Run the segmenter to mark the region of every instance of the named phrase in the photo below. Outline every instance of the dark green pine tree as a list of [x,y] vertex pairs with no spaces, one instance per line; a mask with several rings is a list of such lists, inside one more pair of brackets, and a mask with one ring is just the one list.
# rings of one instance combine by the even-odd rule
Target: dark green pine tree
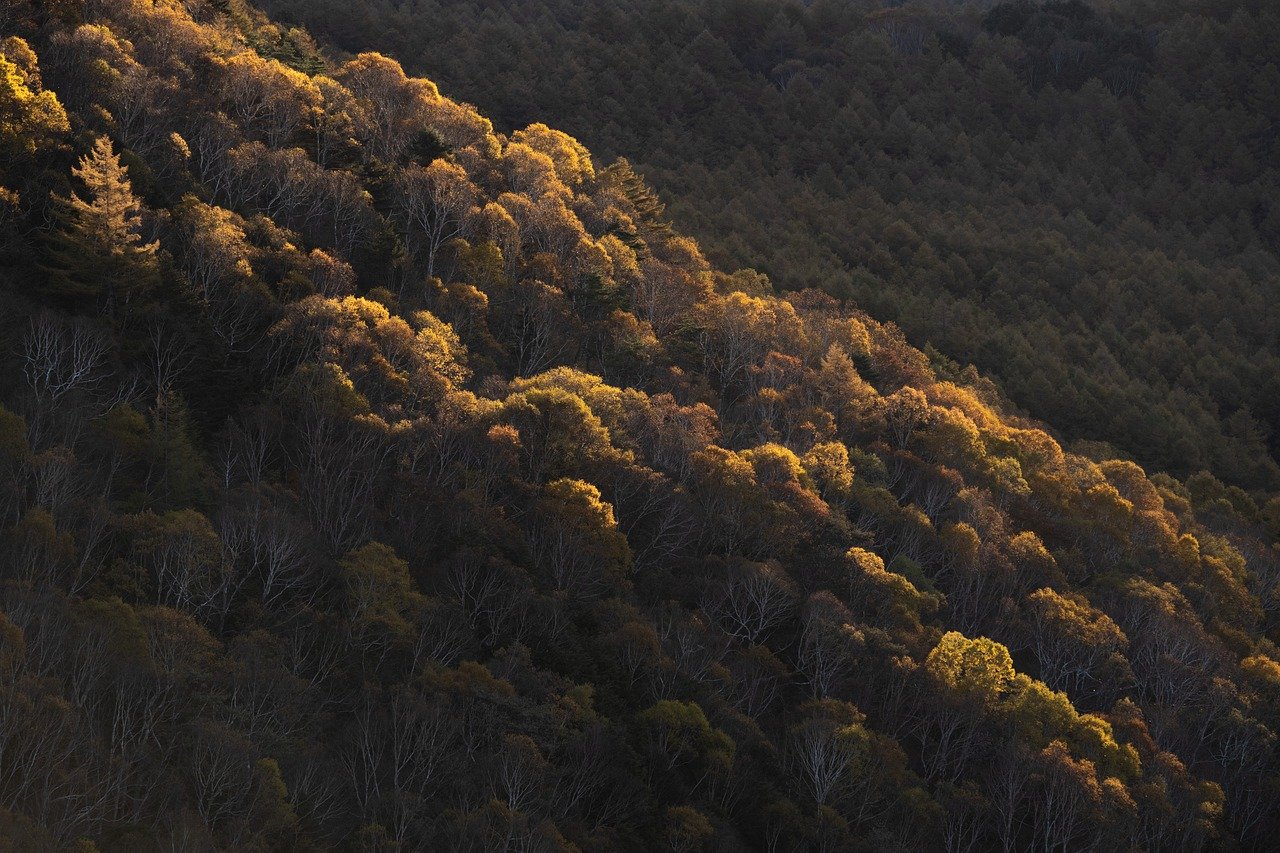
[[87,189],[84,196],[74,192],[68,197],[55,197],[56,224],[49,238],[43,268],[48,277],[47,287],[53,296],[75,307],[100,309],[112,317],[135,297],[153,288],[158,280],[157,243],[144,243],[141,234],[141,203],[134,194],[125,169],[107,137],[99,137],[72,173]]
[[[601,176],[602,182],[615,186],[625,196],[635,209],[637,224],[649,233],[645,236],[670,236],[672,232],[672,223],[665,218],[665,205],[656,194],[634,170],[629,161],[620,157],[602,171]],[[639,244],[635,235],[619,234],[619,238],[630,244]]]

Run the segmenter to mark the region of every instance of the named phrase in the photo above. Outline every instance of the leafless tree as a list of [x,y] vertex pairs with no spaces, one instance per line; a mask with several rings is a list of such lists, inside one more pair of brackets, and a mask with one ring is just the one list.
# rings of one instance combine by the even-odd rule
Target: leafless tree
[[711,583],[703,597],[702,609],[734,638],[752,644],[787,619],[794,608],[796,595],[792,583],[781,566],[775,563],[762,563],[733,559],[721,580]]
[[789,738],[789,755],[795,778],[807,799],[819,805],[829,804],[836,799],[840,788],[849,782],[865,752],[865,744],[851,731],[846,730],[838,721],[822,717],[811,717],[792,729]]
[[797,654],[797,667],[805,677],[814,698],[831,697],[849,673],[863,643],[863,637],[851,624],[851,617],[846,608],[830,593],[825,591],[812,594],[804,607],[800,644]]
[[43,448],[59,443],[74,447],[85,422],[103,412],[110,372],[107,363],[111,348],[109,336],[85,321],[61,319],[47,312],[32,318],[17,350],[31,398],[27,413],[28,439],[34,448]]
[[301,476],[300,502],[333,555],[344,553],[365,538],[370,526],[376,485],[391,446],[378,425],[368,423],[349,423],[313,407],[299,417],[293,457]]
[[420,628],[418,638],[414,645],[412,666],[415,671],[430,661],[446,667],[456,665],[472,640],[472,635],[461,608],[456,602],[439,599],[431,599],[419,619]]
[[434,276],[437,253],[448,241],[466,234],[468,215],[475,203],[476,191],[463,169],[445,161],[438,160],[425,167],[411,166],[397,172],[394,180],[396,213],[409,250],[413,254],[425,254],[427,277]]

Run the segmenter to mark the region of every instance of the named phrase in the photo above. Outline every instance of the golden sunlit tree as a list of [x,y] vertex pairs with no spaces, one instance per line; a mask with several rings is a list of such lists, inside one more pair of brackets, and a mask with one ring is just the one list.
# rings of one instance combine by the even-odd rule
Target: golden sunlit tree
[[129,176],[106,136],[97,139],[72,173],[85,188],[84,194],[77,192],[57,200],[57,225],[51,237],[46,262],[52,293],[74,304],[87,304],[102,308],[109,315],[114,315],[155,283],[158,271],[156,261],[157,241],[145,242],[142,233],[142,203],[133,193]]

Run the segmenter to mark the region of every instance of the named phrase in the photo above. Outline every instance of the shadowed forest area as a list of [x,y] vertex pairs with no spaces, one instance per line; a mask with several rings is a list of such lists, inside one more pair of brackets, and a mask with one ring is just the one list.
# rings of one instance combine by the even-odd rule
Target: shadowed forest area
[[[1264,98],[1244,85],[1274,12],[1133,13],[1142,26],[1072,4],[861,13],[846,5],[779,6],[806,58],[790,77],[730,49],[715,111],[751,102],[731,94],[764,78],[780,106],[773,138],[746,116],[716,163],[710,136],[690,135],[686,162],[605,121],[600,155],[538,116],[500,122],[379,52],[337,56],[240,0],[11,0],[0,5],[0,848],[27,851],[987,851],[1263,851],[1280,828],[1280,506],[1263,453],[1248,478],[1232,467],[1263,442],[1275,221],[1224,214],[1248,192],[1269,200]],[[1023,361],[970,357],[941,335],[927,353],[907,342],[936,311],[992,346],[1024,347],[1028,373],[1055,347],[1097,349],[1114,369],[1062,357],[1053,369],[1097,382],[1099,408],[1054,428],[1092,441],[1064,447],[1019,390]],[[1148,99],[1170,71],[1167,35],[1195,26],[1200,50],[1238,35],[1242,44],[1164,96],[1192,112],[1218,84],[1224,117],[1153,130]],[[831,117],[820,98],[819,56],[843,69],[837,42],[876,58],[843,97],[866,122],[838,157],[786,122]],[[1144,467],[1096,440],[1106,434],[1137,459],[1173,448],[1106,433],[1130,410],[1179,431],[1161,396],[1185,401],[1187,459]],[[981,91],[992,128],[952,128],[970,146],[947,182],[928,178],[931,137],[959,98]],[[486,70],[517,55],[456,37],[492,97],[543,82],[539,72]],[[873,121],[898,90],[887,69],[954,76],[954,87]],[[748,23],[753,6],[668,4],[630,43],[711,14]],[[1219,140],[1247,125],[1263,149],[1178,160],[1176,132]],[[1068,280],[1118,319],[1091,331],[1052,308]],[[1101,126],[1132,144],[1135,178],[1084,147]],[[1181,362],[1175,389],[1144,373],[1150,348]],[[812,200],[808,224],[787,202],[757,216],[773,185]],[[711,84],[670,69],[653,77],[691,97]],[[1051,177],[1086,161],[1103,172],[1075,189]],[[1084,45],[1070,62],[1052,48],[1063,25]],[[908,127],[894,156],[865,139]],[[624,154],[666,182],[670,208]],[[525,28],[539,62],[562,49]],[[809,252],[813,233],[835,241],[827,262]],[[1080,387],[1048,371],[1042,380],[1064,397]],[[1215,415],[1221,393],[1253,415]],[[475,4],[496,27],[510,19],[497,4]],[[673,100],[669,115],[700,122],[691,103]]]

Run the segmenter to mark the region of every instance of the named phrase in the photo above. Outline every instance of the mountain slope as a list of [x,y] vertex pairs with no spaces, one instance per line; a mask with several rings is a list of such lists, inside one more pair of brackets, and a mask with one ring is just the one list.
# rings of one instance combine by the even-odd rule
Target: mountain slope
[[375,53],[329,68],[304,33],[280,29],[242,4],[103,0],[5,7],[0,134],[4,207],[0,359],[0,832],[19,849],[720,849],[1256,848],[1276,829],[1278,519],[1210,478],[1149,477],[1134,463],[1068,454],[1040,427],[1010,414],[994,387],[971,368],[942,376],[895,328],[814,289],[777,297],[759,273],[717,271],[625,161],[601,164],[575,139],[541,124],[498,135],[488,120]]
[[1205,469],[1235,486],[1273,492],[1280,488],[1280,394],[1275,303],[1280,296],[1280,221],[1274,50],[1280,23],[1274,4],[1255,2],[974,3],[790,2],[786,0],[629,0],[584,4],[552,0],[476,3],[267,0],[269,10],[303,21],[327,41],[349,50],[382,49],[478,105],[503,131],[541,120],[564,128],[602,155],[631,157],[718,263],[760,268],[782,289],[822,288],[899,324],[912,341],[984,370],[1022,408],[1052,425],[1067,440],[1106,441],[1146,467],[1183,477]]

